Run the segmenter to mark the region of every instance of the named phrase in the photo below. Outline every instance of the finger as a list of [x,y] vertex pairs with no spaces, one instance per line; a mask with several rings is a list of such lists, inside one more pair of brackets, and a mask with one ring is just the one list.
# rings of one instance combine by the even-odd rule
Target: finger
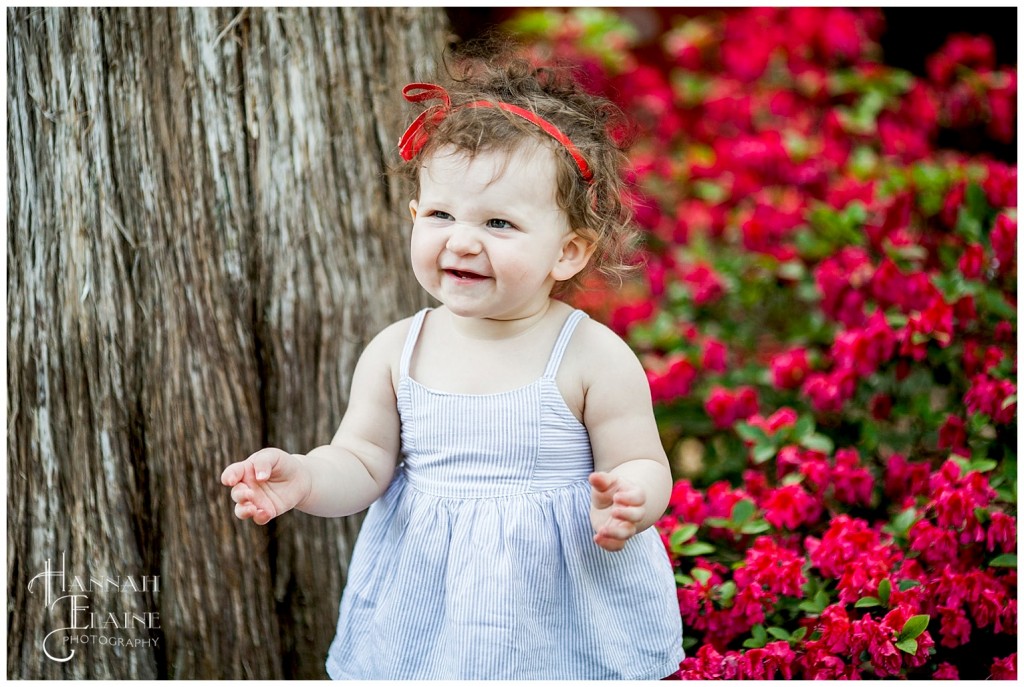
[[225,486],[233,486],[241,480],[244,474],[245,468],[244,462],[237,462],[230,465],[222,472],[221,479],[221,483]]
[[253,517],[253,522],[259,525],[264,525],[273,519],[273,515],[263,510],[258,510]]
[[256,512],[255,506],[250,503],[237,503],[234,508],[234,514],[238,519],[243,520],[251,518]]
[[640,506],[624,507],[616,506],[611,513],[612,518],[635,524],[640,522],[643,518],[645,512],[644,508]]
[[614,490],[617,484],[617,478],[609,473],[605,472],[594,472],[589,477],[589,481],[593,488],[599,491],[605,492]]
[[634,523],[623,520],[609,519],[607,523],[602,527],[599,533],[607,537],[615,539],[625,540],[636,534],[636,528]]
[[616,478],[606,473],[592,473],[589,478],[592,488],[592,504],[597,508],[602,509],[611,506],[613,502],[613,491],[617,482]]
[[251,475],[252,479],[259,482],[269,479],[280,458],[281,450],[274,448],[264,448],[250,455],[246,460],[248,475]]
[[242,504],[251,501],[252,490],[243,482],[239,482],[232,488],[230,493],[233,501],[237,504]]
[[620,539],[611,537],[599,533],[595,535],[594,540],[597,545],[606,550],[612,552],[618,551],[624,548],[626,542]]
[[621,489],[614,494],[612,498],[615,505],[628,506],[643,506],[646,501],[646,495],[642,489],[636,488]]

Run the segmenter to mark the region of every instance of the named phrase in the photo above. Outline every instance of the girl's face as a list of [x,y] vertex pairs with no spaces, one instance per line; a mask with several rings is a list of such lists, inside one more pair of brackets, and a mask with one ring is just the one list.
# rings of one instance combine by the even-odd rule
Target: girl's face
[[483,151],[472,158],[452,148],[442,148],[424,161],[421,169],[419,198],[410,202],[413,225],[411,247],[413,270],[421,286],[458,316],[506,320],[524,318],[545,308],[555,282],[571,278],[584,267],[594,248],[569,228],[566,214],[556,203],[556,164],[553,152],[544,144],[517,147],[512,153]]

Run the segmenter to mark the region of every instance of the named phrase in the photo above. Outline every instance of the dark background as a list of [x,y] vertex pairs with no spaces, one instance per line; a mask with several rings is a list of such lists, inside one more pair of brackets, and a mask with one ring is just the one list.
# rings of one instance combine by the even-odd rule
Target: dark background
[[[906,70],[918,76],[924,76],[926,58],[938,50],[950,35],[958,33],[989,35],[995,44],[997,66],[1017,66],[1017,7],[889,7],[882,9],[886,27],[880,38],[884,64]],[[937,143],[940,148],[953,148],[972,154],[988,154],[1007,163],[1016,164],[1017,139],[1006,145],[992,141],[980,127],[974,130],[942,131]],[[513,15],[520,8],[455,7],[445,9],[457,39],[468,40],[480,35]],[[639,8],[618,8],[630,14],[644,25],[644,34],[657,36],[673,26],[673,19],[700,14],[706,9],[692,7],[672,8]],[[655,39],[649,47],[643,45],[638,51],[661,50]]]

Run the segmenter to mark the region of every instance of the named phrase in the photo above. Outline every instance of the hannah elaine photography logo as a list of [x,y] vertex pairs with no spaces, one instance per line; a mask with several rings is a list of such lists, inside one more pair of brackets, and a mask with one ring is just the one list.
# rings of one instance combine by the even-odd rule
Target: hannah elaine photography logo
[[[58,568],[50,558],[46,560],[42,570],[28,582],[28,591],[34,595],[41,590],[43,602],[54,619],[60,618],[62,625],[48,632],[41,641],[41,648],[48,659],[58,662],[67,662],[76,654],[76,647],[90,645],[137,648],[158,646],[159,639],[153,631],[160,631],[159,613],[142,609],[113,612],[99,610],[94,601],[114,594],[135,597],[117,606],[129,607],[140,605],[141,600],[159,592],[159,575],[69,575],[65,565],[65,556],[62,551]],[[134,636],[142,633],[146,638]]]

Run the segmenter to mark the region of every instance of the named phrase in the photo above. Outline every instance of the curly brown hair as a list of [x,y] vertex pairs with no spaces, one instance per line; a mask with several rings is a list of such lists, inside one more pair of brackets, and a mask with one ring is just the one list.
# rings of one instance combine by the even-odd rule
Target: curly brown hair
[[[626,121],[620,109],[608,100],[582,90],[571,67],[558,65],[534,66],[521,51],[507,45],[495,53],[492,40],[484,46],[463,46],[446,61],[446,72],[438,81],[449,93],[452,108],[441,121],[424,123],[427,141],[412,159],[400,162],[395,172],[411,181],[415,192],[419,194],[419,173],[423,160],[440,148],[451,146],[471,157],[483,151],[513,152],[526,141],[539,141],[553,149],[558,167],[556,201],[565,211],[572,229],[596,246],[587,268],[572,279],[555,285],[555,295],[569,295],[590,273],[620,280],[634,267],[629,262],[638,233],[634,227],[632,209],[625,200],[624,169],[626,142],[618,140],[611,132],[627,130]],[[588,184],[568,150],[562,145],[550,145],[553,141],[539,126],[497,107],[462,107],[458,105],[482,100],[512,104],[528,110],[554,125],[573,142],[594,175]]]

